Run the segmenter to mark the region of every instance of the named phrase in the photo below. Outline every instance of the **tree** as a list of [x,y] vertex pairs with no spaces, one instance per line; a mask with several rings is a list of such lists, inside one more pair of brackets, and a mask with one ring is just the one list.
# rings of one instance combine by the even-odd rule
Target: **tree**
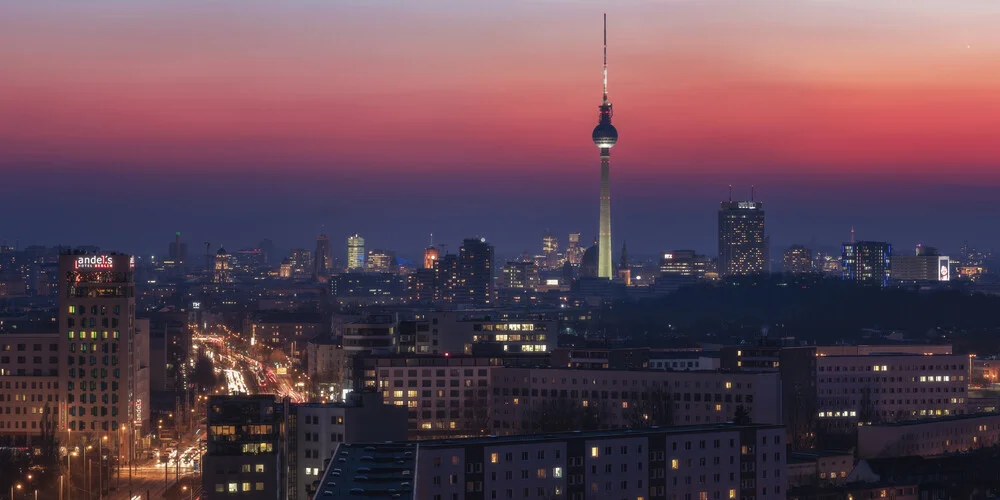
[[665,427],[674,425],[674,403],[671,393],[667,390],[657,388],[643,394],[641,399],[630,403],[629,411],[624,416],[625,424],[628,428],[635,429],[654,427]]
[[199,385],[202,389],[210,392],[215,386],[217,382],[212,361],[207,357],[203,355],[199,355],[198,360],[197,358],[192,377],[192,382]]
[[752,424],[752,418],[750,414],[747,410],[743,405],[738,405],[735,410],[734,414],[733,423],[740,425],[748,425]]

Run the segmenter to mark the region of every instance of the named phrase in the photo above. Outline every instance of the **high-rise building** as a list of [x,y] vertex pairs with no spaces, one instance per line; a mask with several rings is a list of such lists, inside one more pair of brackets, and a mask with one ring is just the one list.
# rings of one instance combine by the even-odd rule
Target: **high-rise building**
[[767,239],[765,233],[765,214],[762,203],[754,201],[730,201],[721,202],[718,217],[718,248],[719,254],[718,271],[721,276],[743,276],[759,274],[767,271]]
[[951,277],[950,268],[950,258],[946,256],[941,256],[936,248],[917,245],[915,255],[903,256],[891,256],[891,276],[894,281],[903,282],[950,281]]
[[290,251],[288,260],[291,268],[291,272],[293,276],[300,276],[308,274],[312,269],[312,256],[310,250],[298,248],[293,248]]
[[607,60],[606,13],[604,19],[604,53],[603,76],[603,94],[602,103],[599,107],[599,122],[592,132],[592,139],[600,151],[601,165],[600,220],[599,227],[598,262],[598,277],[611,279],[613,272],[612,267],[610,189],[610,150],[616,143],[618,139],[618,132],[611,122],[613,114],[613,108],[608,98],[607,83]]
[[435,300],[443,302],[454,302],[459,288],[459,258],[454,254],[446,254],[435,262],[435,275],[434,279],[435,287]]
[[844,279],[866,284],[884,287],[889,280],[891,269],[891,245],[885,242],[869,241],[860,241],[842,244],[842,267]]
[[542,253],[545,269],[555,269],[562,264],[559,261],[559,244],[558,239],[552,232],[547,232],[543,235],[542,244]]
[[424,251],[423,266],[424,269],[433,269],[435,261],[440,258],[440,252],[438,248],[432,246],[428,246]]
[[347,269],[350,271],[360,270],[364,269],[365,251],[365,239],[356,234],[347,238]]
[[59,355],[67,364],[60,374],[61,401],[65,403],[65,411],[61,412],[64,425],[75,437],[77,433],[98,439],[106,438],[121,449],[128,449],[129,437],[148,423],[149,405],[148,384],[143,394],[136,386],[137,372],[142,369],[148,370],[148,341],[141,343],[147,347],[145,353],[136,347],[134,259],[131,255],[113,254],[67,254],[60,256],[59,311]]
[[566,260],[572,265],[579,265],[582,259],[584,249],[580,245],[580,233],[570,233],[568,237],[568,243],[565,254]]
[[248,498],[275,499],[285,498],[277,492],[286,490],[287,470],[284,449],[285,436],[281,413],[273,395],[254,396],[212,396],[208,403],[206,452],[203,457],[202,480],[204,498],[211,500],[234,497],[240,495]]
[[398,272],[398,268],[396,259],[395,252],[377,249],[371,249],[368,253],[365,265],[368,272],[390,273],[394,273]]
[[494,301],[493,267],[494,259],[494,247],[488,243],[485,238],[472,238],[463,240],[458,259],[458,288],[455,299],[458,303],[478,305],[491,305]]
[[213,281],[216,283],[230,283],[233,281],[231,272],[232,266],[231,257],[223,247],[220,247],[216,253],[213,272]]
[[783,272],[793,274],[800,274],[814,272],[812,250],[801,245],[793,245],[784,251],[783,256]]
[[180,266],[187,260],[188,246],[187,244],[181,242],[180,232],[179,231],[175,233],[175,241],[169,244],[168,253],[168,259],[172,261],[176,265]]
[[539,278],[538,267],[534,262],[528,261],[509,261],[502,267],[501,288],[505,289],[528,290],[535,290],[540,283]]
[[314,274],[317,276],[326,276],[330,274],[333,268],[331,245],[329,239],[326,234],[322,234],[317,237],[314,265]]

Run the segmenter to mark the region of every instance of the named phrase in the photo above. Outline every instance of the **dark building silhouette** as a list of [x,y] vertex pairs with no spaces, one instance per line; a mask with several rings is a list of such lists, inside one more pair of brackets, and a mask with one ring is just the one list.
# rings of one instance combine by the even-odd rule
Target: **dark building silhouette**
[[889,279],[891,270],[891,245],[885,242],[869,241],[859,241],[844,244],[842,248],[842,259],[843,279],[860,283],[882,287],[886,285]]
[[494,301],[493,267],[494,259],[494,247],[486,242],[486,238],[472,239],[464,239],[458,258],[458,286],[455,301],[459,303],[477,305],[491,305]]

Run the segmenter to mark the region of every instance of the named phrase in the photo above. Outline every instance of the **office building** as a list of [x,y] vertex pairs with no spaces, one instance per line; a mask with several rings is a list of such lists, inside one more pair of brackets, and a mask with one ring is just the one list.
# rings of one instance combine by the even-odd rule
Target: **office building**
[[891,264],[891,277],[893,281],[902,282],[920,282],[951,281],[950,257],[940,255],[936,248],[917,245],[915,255],[894,255],[890,256]]
[[327,235],[321,234],[317,238],[314,262],[314,275],[319,276],[326,276],[330,275],[333,269],[332,252],[330,241]]
[[892,252],[890,243],[871,241],[859,241],[842,244],[842,270],[844,279],[862,284],[883,287],[887,284],[890,277]]
[[719,254],[718,271],[721,276],[743,276],[760,274],[768,271],[768,242],[765,231],[765,212],[761,202],[751,201],[730,201],[721,202],[718,217],[718,248]]
[[508,261],[503,267],[501,273],[501,291],[513,289],[520,290],[535,290],[540,283],[538,266],[534,262],[526,261]]
[[367,258],[365,264],[367,272],[384,273],[399,273],[395,252],[378,249],[373,249],[368,251]]
[[272,499],[285,499],[287,468],[283,420],[283,407],[276,402],[274,395],[255,396],[211,396],[207,405],[207,417],[206,452],[202,458],[202,485],[204,499],[211,500],[235,498]]
[[599,278],[611,279],[613,275],[612,262],[611,214],[610,201],[610,150],[618,141],[618,132],[611,122],[613,115],[613,107],[608,98],[607,79],[607,26],[605,13],[604,20],[604,56],[603,79],[603,95],[598,124],[592,132],[592,138],[595,144],[599,148],[601,163],[601,178],[599,232],[597,274]]
[[[436,500],[460,498],[470,500],[529,498],[580,500],[629,499],[719,499],[784,498],[787,490],[786,453],[782,427],[761,425],[711,425],[620,431],[616,430],[424,441],[412,443],[373,443],[339,448],[324,480],[334,495],[350,485],[357,495],[386,499],[396,493],[421,499]],[[357,461],[356,455],[372,457],[365,462]],[[394,492],[381,484],[390,484]]]
[[459,311],[436,311],[418,314],[411,321],[415,335],[407,343],[410,351],[420,354],[473,354],[479,348],[495,348],[502,353],[547,353],[556,347],[558,338],[558,322],[553,316],[544,314],[502,314],[492,310],[463,310]]
[[172,261],[175,266],[183,266],[187,260],[188,250],[188,245],[181,242],[181,235],[179,231],[175,233],[175,241],[170,243],[168,247],[168,260]]
[[313,271],[312,258],[312,254],[308,249],[294,248],[290,250],[288,259],[293,277],[301,277],[309,274]]
[[347,271],[354,271],[364,269],[365,249],[365,242],[364,238],[357,234],[356,234],[347,238]]
[[790,274],[801,274],[814,272],[812,250],[801,245],[793,245],[785,250],[783,254],[783,272]]
[[546,232],[542,239],[542,259],[544,269],[557,269],[561,264],[561,254],[559,254],[559,244],[557,236],[550,232]]
[[494,294],[493,269],[494,261],[494,247],[488,243],[485,238],[473,238],[464,240],[458,256],[458,284],[455,295],[455,303],[483,306],[487,306],[495,303]]

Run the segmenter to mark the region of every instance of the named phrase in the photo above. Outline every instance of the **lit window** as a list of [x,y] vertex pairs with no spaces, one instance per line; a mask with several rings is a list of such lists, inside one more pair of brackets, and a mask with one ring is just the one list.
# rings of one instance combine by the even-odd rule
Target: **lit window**
[[594,457],[598,457],[599,455],[599,450],[597,446],[591,448],[591,456]]
[[671,469],[675,470],[679,469],[679,460],[677,459],[672,459],[671,462]]
[[255,472],[259,473],[263,473],[265,470],[264,468],[264,464],[256,464],[255,468]]
[[246,492],[251,490],[249,482],[243,482],[242,485],[242,491]]
[[563,476],[563,469],[560,467],[553,467],[552,473],[552,477],[557,479],[561,479]]
[[263,491],[264,489],[264,483],[262,482],[256,482],[255,485],[255,490],[258,491]]
[[234,482],[230,482],[227,486],[228,486],[228,492],[231,493],[237,493],[238,491],[238,484]]
[[727,389],[731,389],[732,387],[732,383],[730,382],[726,382],[725,384],[725,388]]
[[736,495],[736,490],[734,489],[730,489],[729,492],[729,499],[733,499],[737,498]]
[[498,453],[496,452],[492,452],[491,455],[490,462],[494,464],[498,463]]

